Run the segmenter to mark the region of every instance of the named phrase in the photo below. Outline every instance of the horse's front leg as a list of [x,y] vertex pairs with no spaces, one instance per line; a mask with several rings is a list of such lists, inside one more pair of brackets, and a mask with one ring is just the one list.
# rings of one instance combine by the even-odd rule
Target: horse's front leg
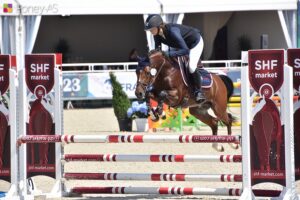
[[158,121],[160,118],[165,119],[166,117],[166,116],[163,110],[163,105],[167,96],[167,93],[164,91],[163,91],[159,93],[158,96],[157,102],[158,104],[156,108],[157,109],[151,108],[150,113],[151,117],[153,121]]
[[146,91],[145,98],[146,105],[148,109],[147,114],[148,112],[148,117],[149,115],[151,119],[154,123],[155,122],[159,121],[159,116],[157,112],[152,107],[151,109],[150,100],[151,98],[154,99],[154,94],[152,92],[148,91]]
[[159,93],[158,97],[158,104],[157,109],[156,109],[160,117],[164,119],[166,116],[165,112],[163,110],[163,104],[165,103],[169,105],[170,106],[179,105],[180,103],[179,93],[177,89],[172,89],[174,90],[164,90]]
[[165,118],[165,116],[163,110],[163,104],[167,96],[167,92],[165,91],[163,91],[158,94],[158,104],[156,109],[152,108],[151,109],[150,102],[150,95],[147,96],[146,100],[146,104],[148,108],[148,113],[150,116],[152,121],[156,122],[157,121],[161,118]]
[[161,91],[158,96],[158,105],[156,111],[160,117],[163,117],[161,118],[165,117],[163,110],[163,103],[164,103],[167,96],[168,95],[166,91]]

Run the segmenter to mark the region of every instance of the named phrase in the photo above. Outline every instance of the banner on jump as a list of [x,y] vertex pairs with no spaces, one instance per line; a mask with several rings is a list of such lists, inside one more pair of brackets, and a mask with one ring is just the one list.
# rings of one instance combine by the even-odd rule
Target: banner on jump
[[[112,99],[112,90],[110,80],[109,73],[63,73],[63,96],[64,100],[77,100],[100,99]],[[129,98],[136,98],[135,94],[136,82],[136,72],[115,72],[118,81],[119,81]],[[240,70],[232,70],[224,72],[235,82],[240,82]],[[240,95],[240,88],[235,88],[234,95]]]
[[[67,73],[63,75],[63,95],[64,99],[112,99],[112,89],[110,80],[109,73],[91,73],[83,74],[71,73]],[[117,72],[115,74],[123,89],[130,98],[136,98],[135,94],[134,94],[136,86],[136,74],[133,72]]]

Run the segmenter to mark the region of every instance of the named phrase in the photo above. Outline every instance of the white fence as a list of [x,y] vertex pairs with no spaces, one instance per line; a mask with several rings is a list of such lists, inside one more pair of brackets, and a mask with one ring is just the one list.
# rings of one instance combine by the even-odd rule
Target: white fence
[[[80,73],[87,72],[98,72],[119,71],[134,71],[138,63],[136,62],[117,62],[115,63],[73,63],[63,64],[63,73],[75,73],[82,72]],[[201,61],[204,65],[204,67],[217,67],[213,65],[223,65],[220,67],[225,67],[225,68],[241,66],[241,60],[213,60],[211,61]]]

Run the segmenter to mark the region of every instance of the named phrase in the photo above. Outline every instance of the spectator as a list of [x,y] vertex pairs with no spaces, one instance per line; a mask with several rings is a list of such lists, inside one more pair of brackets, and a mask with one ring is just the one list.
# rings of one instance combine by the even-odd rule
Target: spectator
[[[129,62],[138,62],[139,58],[137,49],[135,48],[134,48],[130,51],[129,56]],[[129,69],[136,69],[137,67],[137,65],[131,65],[130,64]]]
[[136,48],[134,48],[130,51],[129,56],[129,62],[137,62],[138,60],[138,52]]

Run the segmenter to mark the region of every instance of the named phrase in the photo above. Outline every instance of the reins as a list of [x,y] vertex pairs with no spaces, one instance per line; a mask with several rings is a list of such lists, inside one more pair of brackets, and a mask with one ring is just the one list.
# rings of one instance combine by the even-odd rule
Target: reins
[[164,64],[165,64],[166,60],[164,57],[163,60],[164,58],[163,62],[160,67],[154,78],[153,78],[151,83],[147,85],[152,85],[158,76],[161,71]]

